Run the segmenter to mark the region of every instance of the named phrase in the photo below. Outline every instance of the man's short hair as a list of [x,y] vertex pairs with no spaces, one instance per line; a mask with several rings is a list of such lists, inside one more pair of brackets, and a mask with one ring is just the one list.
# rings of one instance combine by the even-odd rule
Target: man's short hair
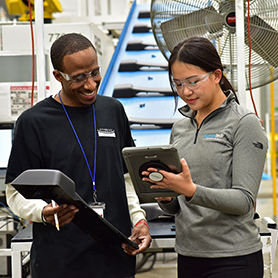
[[84,36],[80,34],[74,33],[71,33],[60,36],[52,45],[50,51],[51,61],[54,69],[61,71],[63,71],[64,70],[63,59],[66,55],[70,55],[89,48],[91,47],[96,51],[95,47],[94,46],[90,40]]

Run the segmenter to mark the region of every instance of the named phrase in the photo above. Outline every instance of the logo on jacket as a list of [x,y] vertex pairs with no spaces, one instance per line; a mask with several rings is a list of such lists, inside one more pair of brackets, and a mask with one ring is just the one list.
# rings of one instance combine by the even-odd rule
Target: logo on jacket
[[262,143],[257,141],[258,142],[253,142],[253,145],[257,148],[263,149],[263,144]]
[[224,134],[205,134],[204,137],[204,139],[223,139],[224,138]]

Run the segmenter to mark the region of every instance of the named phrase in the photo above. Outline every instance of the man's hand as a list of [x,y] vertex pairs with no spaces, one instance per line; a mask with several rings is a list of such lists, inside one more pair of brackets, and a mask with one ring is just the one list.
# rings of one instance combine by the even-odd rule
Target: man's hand
[[144,251],[149,247],[152,240],[150,235],[148,226],[147,225],[143,223],[139,223],[140,221],[133,228],[131,236],[128,238],[132,241],[138,242],[137,243],[140,249],[136,249],[126,243],[122,243],[122,247],[127,254],[132,255],[136,255]]
[[59,224],[60,228],[61,227],[71,222],[75,215],[79,210],[76,206],[72,205],[63,204],[59,206],[56,203],[56,207],[52,207],[52,204],[47,204],[49,205],[45,206],[42,212],[43,215],[46,221],[46,222],[50,223],[55,226],[54,214],[57,213]]

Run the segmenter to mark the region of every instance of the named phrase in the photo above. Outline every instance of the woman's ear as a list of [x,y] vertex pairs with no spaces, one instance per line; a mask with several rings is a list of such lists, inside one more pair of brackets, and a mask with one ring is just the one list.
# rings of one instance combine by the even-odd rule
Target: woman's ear
[[54,76],[57,81],[61,82],[61,78],[62,78],[61,74],[58,72],[60,71],[54,70],[53,73]]
[[223,74],[221,70],[220,69],[216,69],[213,73],[213,74],[215,78],[216,83],[220,83],[221,77],[222,79],[222,74]]

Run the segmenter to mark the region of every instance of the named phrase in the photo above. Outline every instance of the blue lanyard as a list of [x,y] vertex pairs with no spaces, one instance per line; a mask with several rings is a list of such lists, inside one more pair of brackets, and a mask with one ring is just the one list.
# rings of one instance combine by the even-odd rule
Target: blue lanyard
[[92,107],[93,112],[94,128],[94,135],[95,139],[94,142],[95,146],[94,155],[94,171],[92,175],[92,173],[84,150],[80,140],[78,136],[70,118],[68,114],[60,96],[60,91],[58,95],[63,108],[66,115],[74,133],[76,138],[78,142],[82,152],[92,181],[93,189],[93,194],[94,202],[96,202],[97,197],[95,185],[96,166],[96,162],[97,146],[97,136],[96,121],[94,105],[93,103]]

